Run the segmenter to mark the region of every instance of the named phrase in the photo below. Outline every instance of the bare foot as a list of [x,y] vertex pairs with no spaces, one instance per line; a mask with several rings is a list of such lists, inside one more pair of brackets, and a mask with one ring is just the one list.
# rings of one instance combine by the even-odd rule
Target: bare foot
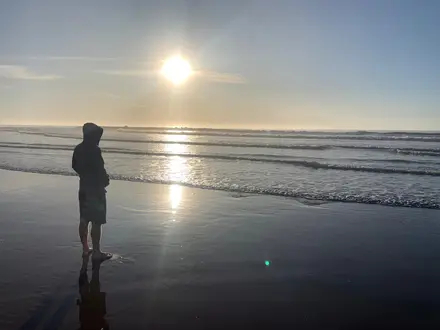
[[98,261],[104,261],[112,258],[113,255],[110,253],[104,252],[100,252],[100,251],[98,252],[93,252],[92,257],[93,260]]

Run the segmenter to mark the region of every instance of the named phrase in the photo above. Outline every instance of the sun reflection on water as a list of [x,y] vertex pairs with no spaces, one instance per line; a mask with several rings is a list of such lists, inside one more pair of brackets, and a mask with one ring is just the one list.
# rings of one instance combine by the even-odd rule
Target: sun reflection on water
[[[174,182],[180,182],[185,181],[188,174],[188,168],[187,159],[177,155],[180,154],[187,153],[188,149],[188,145],[182,144],[172,143],[165,145],[165,152],[168,154],[176,154],[176,156],[168,156],[167,172],[168,180]],[[183,135],[177,136],[167,136],[167,141],[176,141],[183,142],[187,140],[187,136]]]
[[[177,155],[188,152],[188,145],[175,143],[165,144],[165,152],[168,154],[177,154],[174,156],[171,155],[167,157],[168,161],[167,166],[167,173],[168,181],[179,183],[180,182],[185,182],[187,178],[189,169],[188,167],[187,158],[181,157]],[[177,184],[172,184],[169,189],[169,197],[172,214],[176,214],[182,199],[182,187]],[[165,138],[171,142],[184,142],[188,139],[186,135],[175,135],[173,136],[169,135]]]
[[171,142],[180,142],[184,143],[184,142],[188,141],[188,136],[183,134],[182,135],[178,134],[180,135],[165,135],[166,139],[166,141]]
[[174,184],[169,187],[169,196],[171,207],[172,213],[175,214],[181,202],[182,196],[182,188],[180,185]]

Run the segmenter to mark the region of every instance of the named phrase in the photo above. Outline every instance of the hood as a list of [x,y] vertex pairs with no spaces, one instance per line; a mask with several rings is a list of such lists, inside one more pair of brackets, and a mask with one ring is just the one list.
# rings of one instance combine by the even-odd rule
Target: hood
[[83,125],[83,138],[84,142],[89,143],[96,145],[98,145],[103,134],[103,128],[93,123],[87,123]]

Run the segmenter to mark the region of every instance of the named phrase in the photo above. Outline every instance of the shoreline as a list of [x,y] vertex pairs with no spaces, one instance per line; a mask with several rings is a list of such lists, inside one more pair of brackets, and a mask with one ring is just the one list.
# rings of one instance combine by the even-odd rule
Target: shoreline
[[[418,209],[435,210],[440,210],[439,206],[429,206],[431,205],[417,206],[409,205],[402,203],[394,205],[384,204],[381,200],[375,201],[368,201],[362,202],[346,200],[341,200],[337,199],[333,200],[307,198],[307,196],[291,196],[287,194],[266,191],[262,192],[245,190],[245,189],[222,188],[220,187],[216,188],[212,187],[179,182],[152,180],[129,178],[120,178],[120,176],[110,175],[111,181],[115,181],[131,183],[161,185],[169,186],[176,185],[190,189],[195,189],[215,192],[253,196],[263,196],[288,199],[307,206],[310,206],[326,204],[337,204],[362,205],[379,206],[393,208]],[[11,172],[29,174],[44,175],[62,177],[77,177],[77,175],[71,171],[67,171],[63,173],[53,171],[35,170],[30,169],[25,171],[21,169],[9,168],[4,167],[0,168],[0,172]]]

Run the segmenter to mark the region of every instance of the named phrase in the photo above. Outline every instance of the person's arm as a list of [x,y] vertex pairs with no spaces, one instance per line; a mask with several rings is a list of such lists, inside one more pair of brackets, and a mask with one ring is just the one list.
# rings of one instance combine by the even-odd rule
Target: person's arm
[[78,174],[78,170],[76,158],[76,150],[75,150],[72,157],[72,167],[74,171]]
[[104,166],[104,162],[100,148],[98,148],[98,152],[96,161],[96,165],[97,175],[101,184],[103,187],[107,187],[109,184],[109,177]]

